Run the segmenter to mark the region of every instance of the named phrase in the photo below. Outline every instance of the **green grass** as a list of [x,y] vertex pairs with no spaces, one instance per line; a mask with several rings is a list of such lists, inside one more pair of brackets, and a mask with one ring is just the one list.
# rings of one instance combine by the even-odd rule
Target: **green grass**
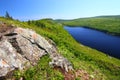
[[85,27],[99,30],[104,32],[109,33],[113,35],[120,35],[120,16],[100,16],[102,17],[97,17],[87,18],[83,18],[71,20],[57,20],[57,22],[59,22],[65,25],[72,26],[81,26]]
[[[16,26],[25,28],[29,28],[34,30],[39,34],[40,34],[48,39],[48,38],[53,40],[56,44],[60,53],[61,54],[65,57],[70,61],[71,61],[75,70],[82,69],[86,71],[90,74],[88,75],[92,75],[94,76],[96,80],[119,80],[120,78],[120,60],[111,57],[103,53],[85,46],[76,42],[67,31],[65,31],[62,25],[58,23],[57,23],[50,19],[46,19],[34,21],[26,22],[22,22],[14,20],[8,20],[4,18],[0,18],[0,21],[6,22],[8,24],[13,24]],[[22,72],[19,71],[14,74],[16,74],[15,76],[16,78],[20,78],[20,76],[22,76],[27,80],[45,80],[48,78],[49,78],[48,80],[63,80],[63,76],[62,73],[53,69],[48,65],[50,60],[49,57],[49,55],[48,55],[41,58],[37,66],[32,67],[26,71]],[[80,78],[75,78],[78,79]]]

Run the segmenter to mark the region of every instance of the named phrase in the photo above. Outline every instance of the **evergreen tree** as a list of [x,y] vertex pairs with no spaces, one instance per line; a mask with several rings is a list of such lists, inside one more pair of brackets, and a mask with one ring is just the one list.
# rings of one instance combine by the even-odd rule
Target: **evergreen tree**
[[31,23],[30,19],[29,21],[28,19],[28,25],[32,24]]
[[13,19],[12,18],[6,10],[6,12],[5,17],[9,19]]

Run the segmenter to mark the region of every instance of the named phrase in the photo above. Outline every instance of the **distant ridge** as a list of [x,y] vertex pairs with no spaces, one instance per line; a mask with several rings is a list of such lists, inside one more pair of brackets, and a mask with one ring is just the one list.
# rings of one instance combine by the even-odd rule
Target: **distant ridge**
[[89,28],[87,27],[94,29],[105,32],[106,33],[108,33],[112,35],[120,36],[120,26],[119,28],[120,24],[120,15],[102,15],[102,16],[88,17],[83,18],[79,18],[71,20],[59,20],[61,19],[55,21],[64,24],[62,25],[73,26],[81,26],[85,27]]
[[59,22],[60,21],[68,21],[80,19],[91,18],[120,18],[120,15],[100,15],[102,16],[97,16],[89,17],[85,17],[73,19],[58,19],[54,20]]
[[95,16],[98,18],[120,18],[120,15],[104,15],[102,16]]

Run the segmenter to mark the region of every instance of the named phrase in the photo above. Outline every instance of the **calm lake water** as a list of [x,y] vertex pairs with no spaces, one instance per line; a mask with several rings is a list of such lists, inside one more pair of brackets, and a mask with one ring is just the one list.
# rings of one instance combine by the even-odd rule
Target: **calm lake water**
[[65,26],[64,29],[68,31],[74,38],[75,40],[83,44],[84,45],[85,45],[98,50],[103,52],[109,55],[120,59],[120,37],[114,36],[107,34],[104,33],[99,31],[86,28],[80,27],[73,27]]

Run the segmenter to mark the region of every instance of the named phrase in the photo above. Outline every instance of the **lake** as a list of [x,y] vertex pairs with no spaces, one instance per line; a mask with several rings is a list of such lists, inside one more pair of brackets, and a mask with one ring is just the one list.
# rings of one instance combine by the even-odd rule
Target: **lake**
[[98,50],[105,53],[109,55],[120,59],[120,37],[116,36],[114,36],[107,34],[106,33],[95,30],[82,27],[73,27],[65,26],[64,29],[68,31],[73,37],[75,40],[82,44]]

